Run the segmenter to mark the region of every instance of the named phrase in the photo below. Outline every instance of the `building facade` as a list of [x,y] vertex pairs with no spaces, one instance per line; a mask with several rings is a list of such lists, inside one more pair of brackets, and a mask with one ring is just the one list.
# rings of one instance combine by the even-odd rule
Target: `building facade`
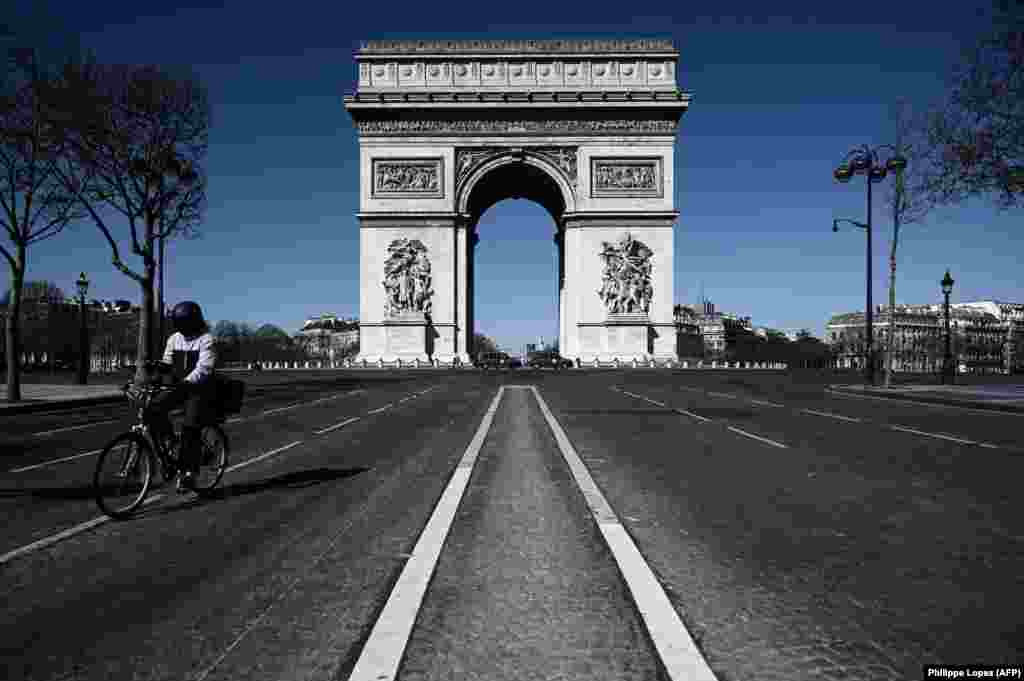
[[681,357],[698,355],[723,356],[732,348],[737,337],[743,333],[753,333],[750,316],[743,317],[728,313],[717,311],[714,304],[709,301],[703,301],[702,306],[676,305],[674,311],[677,330],[677,343]]
[[[77,365],[80,354],[80,339],[81,311],[79,302],[72,298],[42,298],[22,301],[21,346],[21,366],[28,368],[66,369]],[[139,307],[126,300],[93,300],[86,304],[86,314],[91,371],[113,371],[134,364],[137,353]],[[0,357],[6,354],[6,340],[7,306],[0,306]]]
[[[1024,373],[1024,305],[993,301],[979,301],[950,304],[950,353],[955,367],[962,373]],[[944,304],[926,304],[922,305],[896,305],[891,332],[888,306],[878,306],[873,319],[875,368],[883,369],[887,349],[891,341],[893,354],[893,370],[901,372],[940,372],[945,359],[946,323]],[[838,368],[863,368],[866,355],[866,330],[864,313],[859,311],[834,315],[827,324],[827,339],[835,354]]]
[[337,360],[343,359],[352,354],[358,349],[359,339],[359,321],[354,318],[340,318],[336,315],[328,313],[307,319],[302,328],[293,336],[308,356],[320,359]]

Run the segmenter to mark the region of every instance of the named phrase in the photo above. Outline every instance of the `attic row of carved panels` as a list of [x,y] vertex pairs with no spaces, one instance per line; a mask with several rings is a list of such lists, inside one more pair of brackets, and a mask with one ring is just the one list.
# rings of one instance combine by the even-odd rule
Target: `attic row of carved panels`
[[359,88],[457,87],[509,86],[584,87],[588,86],[619,87],[646,85],[656,87],[675,87],[675,63],[671,60],[648,61],[640,60],[621,61],[613,60],[575,60],[571,61],[536,61],[514,62],[505,61],[399,62],[363,62],[359,64]]
[[552,102],[591,102],[678,101],[689,99],[689,94],[676,90],[658,91],[646,90],[630,91],[577,91],[573,92],[557,91],[520,91],[516,92],[504,91],[419,92],[380,92],[366,93],[362,92],[344,96],[344,102],[365,103],[400,103],[405,102],[418,103],[462,103],[466,102],[509,103]]

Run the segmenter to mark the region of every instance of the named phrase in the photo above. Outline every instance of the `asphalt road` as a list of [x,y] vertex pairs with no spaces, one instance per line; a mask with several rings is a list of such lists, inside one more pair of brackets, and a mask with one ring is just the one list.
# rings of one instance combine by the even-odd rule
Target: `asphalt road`
[[[123,404],[4,418],[0,439],[0,501],[6,522],[0,534],[0,677],[14,679],[344,679],[376,664],[374,641],[389,626],[406,621],[410,632],[404,654],[394,660],[398,679],[624,679],[673,678],[638,588],[606,531],[621,524],[700,652],[698,660],[720,679],[917,679],[924,663],[1024,662],[1024,518],[1021,497],[1024,416],[831,395],[811,375],[741,372],[599,371],[520,372],[332,372],[252,375],[244,412],[227,426],[233,468],[212,500],[160,490],[158,499],[129,521],[103,521],[89,494],[95,451],[132,421]],[[615,518],[595,521],[594,493],[583,490],[566,448],[583,463]],[[533,392],[516,386],[533,386],[565,436],[560,441]],[[438,536],[431,528],[447,508],[450,522]],[[419,583],[423,600],[405,598],[407,585]],[[463,496],[449,497],[459,479],[466,480]],[[425,561],[433,540],[437,564]]]

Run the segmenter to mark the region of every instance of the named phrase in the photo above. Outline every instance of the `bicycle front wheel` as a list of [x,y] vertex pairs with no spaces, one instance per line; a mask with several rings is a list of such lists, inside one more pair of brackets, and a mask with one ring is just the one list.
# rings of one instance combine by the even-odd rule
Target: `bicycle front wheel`
[[117,437],[102,451],[97,462],[93,483],[95,499],[101,511],[112,518],[121,519],[128,517],[141,505],[149,490],[154,468],[154,460],[149,443],[141,436],[135,433],[126,433]]
[[206,425],[200,433],[200,450],[197,470],[193,480],[195,491],[200,495],[209,493],[215,488],[221,479],[226,469],[229,450],[228,438],[221,427],[214,425]]

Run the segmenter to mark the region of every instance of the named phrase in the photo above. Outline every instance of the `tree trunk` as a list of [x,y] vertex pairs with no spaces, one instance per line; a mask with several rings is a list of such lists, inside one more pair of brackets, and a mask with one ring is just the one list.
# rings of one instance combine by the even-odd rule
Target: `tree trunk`
[[144,280],[140,285],[142,289],[142,303],[140,307],[139,330],[137,346],[137,354],[135,382],[140,385],[149,382],[149,373],[144,366],[151,358],[151,338],[153,327],[154,278],[155,265],[148,262],[145,266],[145,273]]
[[7,375],[6,380],[7,396],[8,402],[17,402],[21,400],[20,364],[21,346],[21,312],[22,292],[25,270],[25,246],[16,243],[15,250],[15,265],[11,274],[11,287],[6,328],[6,357]]
[[896,338],[895,317],[895,294],[896,272],[896,260],[895,256],[896,244],[894,239],[890,259],[889,305],[889,320],[888,339],[886,357],[885,388],[890,388],[894,362],[894,346]]

